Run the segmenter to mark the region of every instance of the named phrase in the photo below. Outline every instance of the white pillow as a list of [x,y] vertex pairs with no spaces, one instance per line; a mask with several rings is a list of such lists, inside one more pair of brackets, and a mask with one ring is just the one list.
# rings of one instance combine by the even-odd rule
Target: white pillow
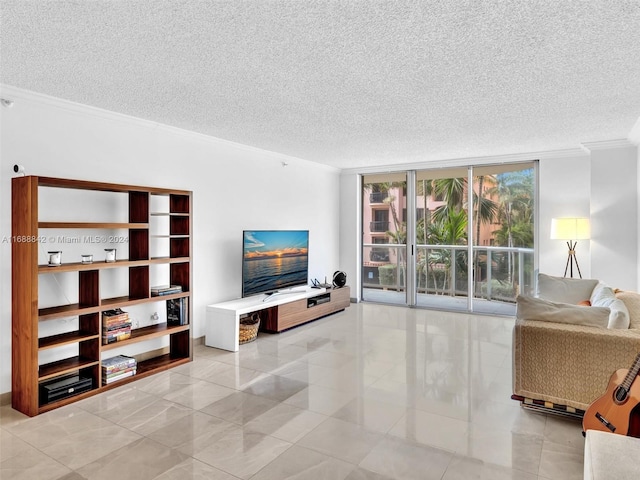
[[609,319],[607,328],[614,329],[628,329],[630,322],[630,315],[627,307],[621,299],[616,298],[612,288],[601,282],[599,282],[594,289],[590,299],[592,307],[605,307],[610,309]]
[[549,301],[544,299],[520,295],[516,299],[516,318],[524,320],[534,320],[570,324],[583,325],[604,328],[608,325],[610,312],[609,308],[601,307],[589,307]]
[[538,274],[538,297],[546,300],[576,305],[581,302],[590,299],[593,290],[598,283],[597,279],[575,279],[559,277],[555,277],[543,274]]

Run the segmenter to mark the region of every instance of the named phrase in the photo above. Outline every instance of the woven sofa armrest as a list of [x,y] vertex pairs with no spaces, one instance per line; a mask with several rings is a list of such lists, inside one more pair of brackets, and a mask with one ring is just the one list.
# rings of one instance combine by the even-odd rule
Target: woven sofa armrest
[[567,324],[527,320],[516,320],[513,332],[513,393],[520,396],[585,410],[591,402],[603,394],[614,371],[621,368],[629,368],[640,350],[640,330],[636,329],[619,330]]

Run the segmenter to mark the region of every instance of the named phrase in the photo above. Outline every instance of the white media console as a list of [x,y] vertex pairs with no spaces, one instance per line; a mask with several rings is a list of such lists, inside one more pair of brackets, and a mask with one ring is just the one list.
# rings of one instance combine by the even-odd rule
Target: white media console
[[239,351],[239,323],[241,317],[256,312],[260,312],[261,322],[260,329],[275,333],[322,317],[344,309],[350,305],[350,288],[346,286],[338,289],[331,289],[304,287],[287,290],[271,296],[259,295],[214,304],[206,306],[205,345],[231,351]]

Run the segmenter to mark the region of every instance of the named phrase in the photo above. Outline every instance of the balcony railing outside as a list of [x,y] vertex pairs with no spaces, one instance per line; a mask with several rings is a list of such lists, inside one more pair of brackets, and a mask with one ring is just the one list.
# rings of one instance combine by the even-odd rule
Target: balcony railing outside
[[[534,289],[533,248],[473,246],[473,271],[475,271],[474,288],[474,297],[479,298],[514,303],[518,294],[533,295]],[[454,296],[468,296],[468,246],[438,245],[417,245],[416,281],[418,293]],[[401,291],[405,290],[406,263],[405,258],[406,245],[390,244],[364,244],[364,258],[371,258],[384,247],[397,253],[391,257],[397,260],[381,265],[364,265],[363,287]]]
[[373,262],[389,262],[390,260],[389,250],[386,248],[372,248],[369,253],[369,260]]
[[369,203],[372,204],[377,204],[384,203],[384,200],[390,195],[386,192],[373,192],[369,194]]
[[370,221],[370,226],[369,231],[372,232],[376,233],[385,232],[389,230],[389,222],[387,221],[372,221],[371,223]]

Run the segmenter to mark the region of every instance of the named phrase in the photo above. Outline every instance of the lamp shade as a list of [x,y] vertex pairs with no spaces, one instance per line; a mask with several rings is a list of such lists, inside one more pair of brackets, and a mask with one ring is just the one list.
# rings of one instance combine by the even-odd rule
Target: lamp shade
[[568,240],[590,239],[590,222],[588,218],[553,218],[551,225],[551,239]]

